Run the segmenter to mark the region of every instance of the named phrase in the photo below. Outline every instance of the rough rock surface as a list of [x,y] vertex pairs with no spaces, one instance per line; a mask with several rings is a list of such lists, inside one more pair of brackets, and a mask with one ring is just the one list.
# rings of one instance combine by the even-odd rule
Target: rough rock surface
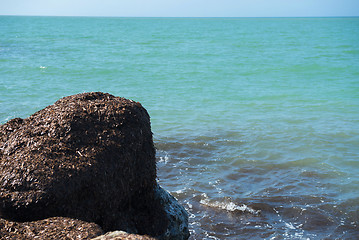
[[[169,194],[156,184],[156,174],[155,150],[153,144],[149,115],[140,103],[99,92],[91,92],[66,97],[25,119],[16,118],[0,126],[0,239],[85,239],[95,237],[108,231],[121,230],[128,232],[124,239],[136,239],[137,234],[145,234],[161,239],[183,240],[189,238],[188,223],[188,216],[184,208]],[[150,239],[152,237],[144,236],[138,239]],[[112,236],[110,232],[107,237]]]
[[93,223],[89,223],[82,221],[74,219],[59,217],[52,218],[30,222],[26,222],[20,223],[16,222],[12,222],[4,219],[0,219],[0,239],[26,240],[33,239],[57,239],[75,239],[73,240],[91,239],[104,233],[101,228],[97,225]]
[[94,240],[156,240],[156,238],[153,238],[147,235],[143,235],[131,234],[121,231],[115,231],[113,232],[109,232],[105,234],[98,237],[91,239]]
[[20,222],[38,220],[56,216],[69,217],[96,223],[106,231],[123,230],[134,233],[158,235],[164,231],[167,225],[165,214],[159,205],[158,201],[154,201],[154,188],[156,184],[156,162],[149,116],[140,103],[106,94],[97,92],[73,95],[62,99],[25,119],[16,118],[0,126],[0,217],[8,220]]

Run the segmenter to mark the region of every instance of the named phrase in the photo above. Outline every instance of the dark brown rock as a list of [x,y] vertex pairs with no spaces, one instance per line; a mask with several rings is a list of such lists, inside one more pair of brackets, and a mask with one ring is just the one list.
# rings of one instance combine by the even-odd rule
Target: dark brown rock
[[161,235],[167,226],[167,218],[159,203],[154,197],[154,189],[156,182],[155,150],[153,144],[149,116],[147,112],[139,103],[107,94],[97,92],[80,94],[66,97],[25,119],[16,118],[0,126],[0,218],[19,222],[39,220],[56,216],[69,217],[97,223],[106,231],[115,230],[124,230],[132,233],[149,234],[153,236]]
[[56,240],[61,239],[70,239],[74,240],[91,239],[104,233],[101,228],[97,225],[93,223],[89,223],[74,219],[59,217],[55,217],[48,219],[30,222],[25,222],[21,223],[17,222],[12,222],[4,219],[0,219],[0,239],[26,240],[33,239],[45,239],[49,240],[52,239]]

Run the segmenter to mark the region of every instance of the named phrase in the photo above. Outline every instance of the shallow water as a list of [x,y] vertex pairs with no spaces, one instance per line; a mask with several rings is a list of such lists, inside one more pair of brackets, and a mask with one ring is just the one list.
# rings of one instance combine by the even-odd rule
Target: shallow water
[[285,155],[293,155],[291,151],[287,154],[282,150],[267,151],[253,150],[252,143],[245,141],[243,136],[232,132],[210,137],[201,137],[190,139],[166,139],[157,141],[159,174],[159,181],[179,199],[183,202],[191,214],[192,239],[200,239],[204,238],[213,239],[263,238],[274,239],[320,239],[328,237],[332,239],[340,238],[349,239],[355,239],[358,235],[358,207],[359,199],[356,191],[358,182],[356,175],[352,175],[320,160],[320,157],[307,157],[298,155],[292,158]]
[[130,18],[12,17],[0,16],[0,123],[15,117],[26,117],[64,96],[87,91],[102,91],[140,101],[149,112],[157,150],[158,170],[158,181],[184,205],[190,214],[191,239],[359,239],[359,111],[359,18]]

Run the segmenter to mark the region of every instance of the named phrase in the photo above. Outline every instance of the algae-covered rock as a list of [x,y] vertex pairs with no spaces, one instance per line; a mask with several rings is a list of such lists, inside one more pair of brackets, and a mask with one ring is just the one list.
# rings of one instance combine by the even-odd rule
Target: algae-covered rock
[[74,240],[91,239],[104,233],[98,225],[93,223],[89,223],[75,219],[66,218],[60,217],[55,217],[47,219],[29,222],[14,222],[3,219],[0,219],[0,239],[26,240],[33,239],[44,239],[48,240],[52,239],[56,240],[61,239],[72,239]]
[[170,195],[156,184],[156,173],[155,150],[153,143],[149,115],[140,103],[100,92],[92,92],[65,97],[25,119],[15,118],[0,126],[0,239],[27,239],[32,238],[51,239],[84,239],[97,236],[105,232],[119,230],[126,231],[127,237],[133,237],[139,234],[155,237],[159,239],[187,239],[189,235],[188,228],[188,215],[182,206]]
[[79,94],[63,98],[25,119],[16,118],[0,127],[0,217],[15,221],[31,221],[56,216],[66,216],[97,223],[105,230],[122,229],[133,232],[157,234],[167,226],[167,220],[160,220],[164,214],[161,210],[154,211],[156,204],[154,200],[153,192],[156,182],[156,174],[155,151],[153,144],[149,115],[140,103],[103,93],[98,92]]

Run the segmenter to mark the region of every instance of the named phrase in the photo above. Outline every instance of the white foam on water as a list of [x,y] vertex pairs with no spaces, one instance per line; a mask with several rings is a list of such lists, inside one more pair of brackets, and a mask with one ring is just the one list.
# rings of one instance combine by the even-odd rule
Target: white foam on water
[[296,229],[296,227],[291,223],[289,223],[285,222],[285,226],[290,229]]
[[169,157],[167,153],[165,156],[161,156],[159,157],[159,161],[158,162],[167,164],[169,160]]
[[205,232],[204,233],[207,239],[209,239],[220,240],[220,239],[214,236],[209,235],[209,234],[207,231]]
[[244,204],[243,204],[240,206],[230,201],[231,202],[224,202],[214,201],[212,202],[207,199],[202,199],[201,201],[200,199],[200,204],[210,207],[219,209],[224,210],[230,212],[234,212],[239,211],[244,213],[245,212],[250,213],[256,215],[260,214],[260,210],[255,210],[251,208]]
[[182,189],[178,189],[180,190],[173,191],[173,193],[179,194],[183,193],[188,189],[184,188]]

